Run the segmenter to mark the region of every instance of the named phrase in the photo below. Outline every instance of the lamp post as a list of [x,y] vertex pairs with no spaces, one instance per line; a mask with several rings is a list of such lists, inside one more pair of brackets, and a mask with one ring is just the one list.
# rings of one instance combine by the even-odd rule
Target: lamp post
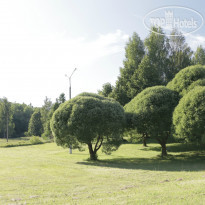
[[[69,78],[69,101],[71,98],[71,78],[74,73],[77,69],[78,68],[75,68],[69,77],[66,75],[65,76]],[[71,155],[72,153],[72,146],[70,146],[69,151]]]

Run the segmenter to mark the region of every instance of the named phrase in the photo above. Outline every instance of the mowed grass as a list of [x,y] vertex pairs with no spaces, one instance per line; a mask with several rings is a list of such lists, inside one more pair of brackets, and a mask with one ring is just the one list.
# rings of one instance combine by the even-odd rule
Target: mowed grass
[[41,144],[45,142],[48,142],[48,139],[47,141],[42,139],[41,137],[40,140],[42,140],[37,143],[31,141],[29,140],[33,137],[21,137],[19,138],[12,138],[8,140],[8,141],[7,143],[6,139],[0,139],[0,148],[3,147],[9,147],[24,146],[29,146],[33,144]]
[[143,148],[141,144],[128,144],[122,145],[118,151],[114,152],[109,156],[99,152],[99,161],[95,162],[87,161],[88,155],[88,151],[81,152],[74,150],[72,155],[69,154],[69,150],[59,147],[54,143],[43,144],[30,146],[0,147],[0,204],[84,204],[166,204],[205,204],[205,153],[202,146],[200,147],[190,145],[168,144],[168,151],[170,156],[165,159],[159,158],[160,148],[157,144],[149,144],[149,147]]

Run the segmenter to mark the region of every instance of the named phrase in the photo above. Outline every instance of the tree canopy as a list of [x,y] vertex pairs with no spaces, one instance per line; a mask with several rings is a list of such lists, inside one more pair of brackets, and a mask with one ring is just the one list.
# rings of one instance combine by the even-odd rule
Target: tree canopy
[[171,35],[169,39],[169,46],[168,51],[169,53],[168,64],[165,72],[166,74],[167,83],[173,79],[177,73],[186,67],[191,65],[192,63],[192,55],[193,53],[190,47],[186,42],[186,40],[182,33],[177,30],[174,29],[171,33]]
[[106,98],[95,94],[89,93],[82,93],[76,97],[66,102],[59,107],[54,113],[51,122],[51,129],[55,138],[57,144],[63,146],[67,147],[74,146],[78,146],[83,143],[87,144],[89,149],[90,157],[91,161],[97,159],[97,152],[102,145],[104,153],[109,153],[114,150],[118,148],[120,144],[122,139],[120,135],[122,131],[124,123],[124,111],[122,107],[119,103],[112,99]]
[[103,83],[102,90],[100,90],[99,89],[98,94],[101,95],[105,97],[109,97],[110,93],[112,93],[113,89],[113,86],[109,83],[105,83],[104,85]]
[[175,134],[175,137],[182,140],[189,141],[201,142],[202,139],[205,140],[205,86],[198,86],[193,89],[181,99],[173,114],[173,122]]
[[28,131],[29,135],[40,136],[41,136],[41,135],[43,132],[43,126],[41,118],[41,114],[39,109],[37,109],[32,115],[29,122],[29,126]]
[[172,81],[168,83],[167,88],[171,89],[172,90],[176,91],[182,96],[186,94],[190,85],[196,81],[200,79],[204,79],[205,77],[205,66],[199,65],[193,65],[195,66],[190,66],[183,69],[178,73],[177,73],[175,77]]
[[172,120],[172,114],[178,102],[178,94],[175,92],[163,86],[154,86],[144,90],[139,94],[131,101],[124,107],[126,112],[133,113],[132,121],[133,127],[137,128],[137,132],[143,135],[145,133],[151,137],[156,139],[162,147],[162,156],[167,154],[166,151],[166,143],[171,130]]
[[199,46],[194,54],[193,61],[194,64],[198,64],[205,65],[205,48],[204,48],[201,46]]
[[145,54],[143,41],[142,41],[139,36],[135,31],[132,36],[127,43],[125,49],[125,60],[123,61],[123,65],[124,65],[120,70],[120,75],[116,81],[116,85],[112,92],[110,96],[118,101],[121,105],[125,105],[127,103],[131,100],[133,95],[130,89],[131,85],[131,78],[135,71],[138,67],[144,55]]

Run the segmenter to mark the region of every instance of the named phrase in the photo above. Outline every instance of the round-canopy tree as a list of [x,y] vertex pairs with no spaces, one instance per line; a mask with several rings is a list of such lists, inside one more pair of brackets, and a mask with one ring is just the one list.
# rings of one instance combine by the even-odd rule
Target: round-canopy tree
[[173,123],[175,132],[175,136],[177,139],[194,142],[195,141],[200,142],[205,136],[205,87],[203,86],[198,86],[193,89],[186,95],[181,99],[173,114]]
[[62,146],[69,147],[70,145],[74,146],[78,146],[79,144],[84,143],[88,145],[91,160],[97,160],[97,152],[102,145],[104,153],[109,153],[117,149],[121,143],[122,139],[120,135],[123,129],[125,120],[123,107],[119,103],[112,99],[107,98],[97,95],[89,93],[83,93],[78,96],[66,102],[59,107],[54,113],[51,122],[51,129],[55,138],[57,144]]
[[173,111],[176,106],[178,102],[178,94],[174,91],[170,90],[163,86],[154,86],[144,90],[139,94],[129,103],[125,107],[125,111],[129,113],[133,113],[133,124],[137,130],[137,132],[143,135],[147,135],[150,137],[154,138],[158,141],[162,148],[162,156],[167,155],[166,146],[167,140],[171,130],[172,121],[172,117]]
[[176,74],[176,75],[173,80],[168,83],[167,88],[171,89],[172,90],[176,91],[181,95],[179,96],[184,96],[188,91],[188,87],[194,82],[200,79],[204,79],[205,77],[205,66],[200,65],[196,65],[194,66],[190,66],[185,68]]

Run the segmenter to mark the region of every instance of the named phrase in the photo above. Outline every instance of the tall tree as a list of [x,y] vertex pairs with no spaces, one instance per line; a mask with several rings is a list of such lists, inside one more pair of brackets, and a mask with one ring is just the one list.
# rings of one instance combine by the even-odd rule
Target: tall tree
[[11,103],[6,99],[8,98],[5,98],[1,99],[1,105],[0,103],[1,109],[0,108],[1,113],[0,111],[1,121],[1,131],[4,136],[7,140],[8,143],[9,136],[11,136],[13,134],[14,130],[14,124],[12,120],[13,120],[13,117],[11,107]]
[[139,69],[136,69],[134,74],[131,79],[131,85],[130,90],[132,98],[142,91],[145,88],[157,85],[162,85],[166,84],[166,77],[165,75],[168,62],[168,40],[166,36],[163,33],[162,29],[160,28],[153,27],[152,30],[149,35],[145,40],[144,42],[146,51],[146,54],[142,60],[138,68]]
[[200,45],[201,46],[197,47],[197,49],[195,53],[194,54],[193,60],[193,64],[198,64],[205,65],[205,48],[204,48]]
[[[46,120],[44,124],[44,132],[42,136],[48,138],[53,138],[52,131],[51,133],[50,123],[52,116],[54,112],[60,105],[61,104],[65,102],[66,100],[64,92],[63,94],[62,92],[58,98],[56,98],[56,101],[53,105],[52,103],[49,99],[50,103],[48,104],[51,106],[46,106],[50,108],[49,109],[47,112],[47,115]],[[47,104],[46,102],[45,105]]]
[[132,99],[133,95],[130,91],[131,78],[135,71],[138,67],[143,57],[145,52],[144,50],[144,46],[143,42],[140,38],[137,33],[134,32],[132,36],[126,45],[125,50],[125,59],[123,62],[123,68],[120,68],[120,77],[119,75],[117,82],[116,80],[116,85],[111,94],[111,97],[115,98],[115,99],[123,105],[127,103]]
[[186,67],[191,65],[192,62],[191,61],[192,55],[193,53],[191,49],[186,42],[185,37],[179,31],[175,30],[173,30],[170,37],[169,42],[169,66],[167,67],[166,74],[167,82],[168,82],[173,79],[176,74],[182,69]]
[[45,127],[45,125],[48,119],[49,113],[51,109],[52,105],[52,101],[46,96],[45,101],[44,99],[44,104],[41,109],[41,113],[42,119],[43,127]]
[[30,105],[16,103],[12,103],[11,106],[12,111],[13,115],[13,122],[15,125],[14,132],[13,136],[16,137],[24,136],[24,133],[28,131],[28,127],[29,121],[33,112],[33,107]]

